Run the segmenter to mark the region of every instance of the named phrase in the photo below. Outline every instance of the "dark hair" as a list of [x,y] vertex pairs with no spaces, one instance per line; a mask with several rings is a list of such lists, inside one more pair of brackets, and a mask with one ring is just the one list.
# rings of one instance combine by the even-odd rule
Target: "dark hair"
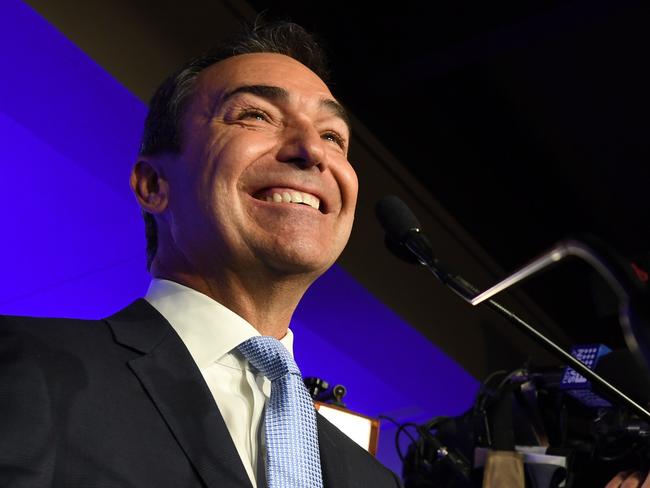
[[[313,36],[296,23],[281,21],[266,23],[257,20],[254,25],[246,26],[243,31],[226,41],[221,43],[202,55],[192,59],[171,75],[158,87],[150,102],[139,154],[150,156],[165,154],[176,154],[180,152],[183,144],[182,117],[191,97],[197,77],[206,68],[225,59],[238,55],[256,53],[275,53],[290,56],[306,66],[327,83],[328,73],[325,53]],[[147,267],[149,269],[157,251],[158,242],[156,221],[153,216],[147,212],[143,212],[146,239]]]

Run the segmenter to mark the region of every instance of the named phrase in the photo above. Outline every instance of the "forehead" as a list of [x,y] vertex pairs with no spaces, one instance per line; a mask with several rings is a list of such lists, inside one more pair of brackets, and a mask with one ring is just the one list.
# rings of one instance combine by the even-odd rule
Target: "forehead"
[[205,69],[199,76],[197,80],[197,91],[214,96],[224,93],[243,85],[270,85],[285,88],[291,95],[333,98],[328,86],[311,70],[293,58],[281,54],[265,53],[253,53],[240,55],[225,59]]

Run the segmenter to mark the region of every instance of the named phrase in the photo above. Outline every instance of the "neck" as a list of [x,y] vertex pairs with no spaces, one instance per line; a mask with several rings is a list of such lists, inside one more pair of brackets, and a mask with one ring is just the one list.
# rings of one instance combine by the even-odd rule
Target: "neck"
[[217,276],[209,276],[168,269],[158,264],[152,267],[152,275],[156,278],[171,280],[200,292],[220,303],[239,315],[256,328],[262,335],[271,336],[281,339],[286,335],[293,313],[299,302],[312,280],[308,280],[304,277],[294,277],[262,276],[269,273],[256,273],[250,277],[226,269]]

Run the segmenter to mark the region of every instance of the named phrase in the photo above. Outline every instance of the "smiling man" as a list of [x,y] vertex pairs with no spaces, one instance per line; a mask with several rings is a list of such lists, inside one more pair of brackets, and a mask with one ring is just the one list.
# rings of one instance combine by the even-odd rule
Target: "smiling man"
[[285,336],[292,313],[306,288],[336,260],[348,240],[353,220],[357,191],[356,175],[347,158],[350,131],[344,112],[323,81],[309,68],[287,55],[272,53],[249,53],[228,58],[203,70],[194,81],[193,91],[181,118],[181,149],[177,152],[144,151],[134,170],[131,182],[143,210],[154,217],[157,231],[158,245],[151,264],[151,275],[181,283],[214,299],[245,319],[263,334],[281,338]]
[[151,101],[140,154],[131,174],[131,186],[144,214],[151,284],[145,297],[103,321],[0,317],[0,485],[4,487],[332,487],[397,487],[397,477],[316,413],[292,356],[291,316],[308,286],[335,262],[350,236],[357,194],[357,178],[347,158],[351,130],[344,110],[329,90],[320,49],[303,29],[289,22],[259,26],[206,55],[189,62],[160,86]]

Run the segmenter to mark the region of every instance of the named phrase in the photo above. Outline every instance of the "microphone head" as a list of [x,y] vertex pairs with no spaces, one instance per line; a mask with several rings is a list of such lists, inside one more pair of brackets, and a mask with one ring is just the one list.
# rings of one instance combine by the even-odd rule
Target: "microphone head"
[[420,224],[413,213],[402,200],[395,196],[389,195],[378,201],[375,207],[376,215],[386,233],[385,242],[389,250],[399,258],[408,262],[431,267],[435,261],[432,254],[430,242],[420,231]]
[[388,195],[377,202],[375,206],[375,212],[379,221],[388,235],[396,241],[401,242],[410,230],[420,230],[420,224],[414,214],[402,200],[396,196],[392,195]]

